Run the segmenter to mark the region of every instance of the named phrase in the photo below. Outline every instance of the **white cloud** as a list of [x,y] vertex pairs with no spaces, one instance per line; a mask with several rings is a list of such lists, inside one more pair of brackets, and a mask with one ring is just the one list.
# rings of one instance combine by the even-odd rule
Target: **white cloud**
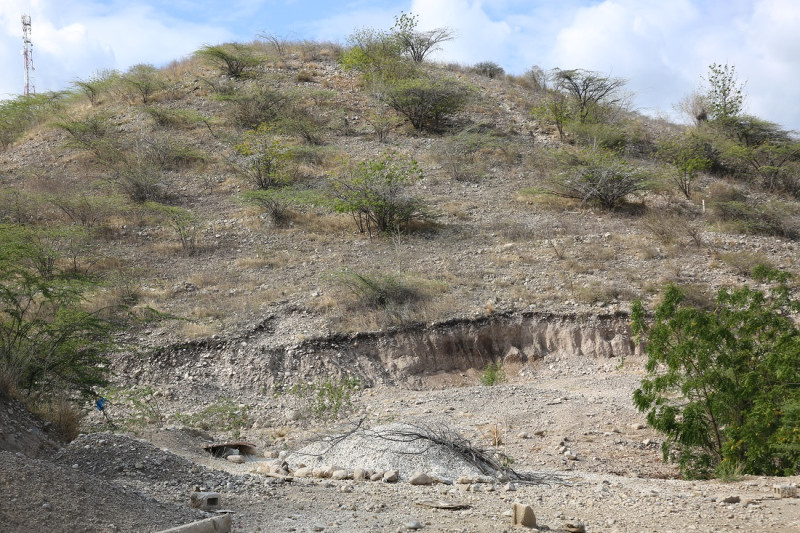
[[[74,79],[85,79],[97,70],[107,68],[125,70],[136,63],[149,63],[162,65],[191,53],[205,42],[215,43],[234,39],[230,31],[208,24],[200,24],[174,19],[148,5],[130,2],[110,7],[78,0],[39,0],[31,3],[32,34],[35,70],[35,82],[37,91],[65,89]],[[22,50],[21,34],[20,7],[1,4],[0,9],[0,47],[4,50]],[[0,58],[0,94],[19,94],[22,90],[22,59],[17,54],[1,53]]]
[[[494,60],[511,73],[521,73],[532,66],[594,69],[628,79],[637,106],[645,112],[670,111],[673,104],[697,87],[711,62],[734,64],[742,80],[747,80],[748,112],[800,130],[800,107],[795,104],[800,75],[800,3],[796,0],[473,0],[349,0],[338,5],[317,0],[176,0],[172,3],[155,0],[30,0],[37,90],[64,89],[75,78],[86,78],[99,68],[125,69],[136,63],[162,64],[181,58],[205,44],[250,40],[261,30],[292,38],[342,41],[358,27],[389,29],[400,9],[418,14],[420,30],[447,26],[457,33],[433,59],[469,64]],[[20,1],[0,0],[0,94],[22,92]]]

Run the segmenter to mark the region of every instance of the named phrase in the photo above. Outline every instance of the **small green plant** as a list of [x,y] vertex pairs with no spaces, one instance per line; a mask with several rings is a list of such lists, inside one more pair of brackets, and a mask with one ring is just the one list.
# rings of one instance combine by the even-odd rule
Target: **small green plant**
[[196,239],[198,231],[198,219],[191,211],[177,206],[169,206],[153,202],[147,202],[144,207],[162,217],[175,232],[178,237],[184,252],[189,255],[194,255],[197,251],[197,244]]
[[334,421],[347,414],[352,406],[352,395],[362,388],[360,378],[347,376],[340,379],[329,379],[290,386],[286,392],[298,401],[301,412],[305,417],[320,421]]
[[115,425],[128,429],[144,429],[148,427],[162,427],[165,421],[165,417],[158,399],[153,388],[149,386],[143,387],[111,387],[98,394],[107,400],[106,408],[108,419]]
[[372,309],[392,310],[417,301],[423,298],[422,292],[418,289],[394,275],[375,275],[361,274],[345,268],[337,274],[337,281],[354,295],[360,306]]
[[502,368],[501,364],[492,362],[487,364],[480,378],[481,383],[486,386],[493,386],[502,383],[505,379],[505,374]]
[[276,227],[285,227],[292,218],[292,206],[318,205],[326,202],[326,198],[311,190],[304,190],[291,187],[281,187],[264,190],[247,191],[242,194],[242,198],[245,202],[262,208]]

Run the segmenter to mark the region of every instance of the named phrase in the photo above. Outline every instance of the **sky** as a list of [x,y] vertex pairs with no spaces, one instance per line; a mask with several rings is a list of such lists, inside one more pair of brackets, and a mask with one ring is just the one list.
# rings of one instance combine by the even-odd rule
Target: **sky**
[[735,65],[738,80],[745,84],[745,112],[800,131],[800,0],[781,0],[342,0],[0,0],[0,100],[23,93],[22,14],[31,15],[35,91],[61,90],[106,68],[124,71],[136,64],[163,66],[186,57],[204,45],[251,41],[265,34],[291,39],[343,42],[358,28],[390,29],[400,11],[418,14],[420,30],[449,27],[457,36],[433,56],[432,60],[470,65],[483,61],[494,61],[511,74],[522,74],[535,65],[543,68],[586,69],[626,79],[635,109],[645,114],[680,120],[673,106],[693,91],[702,88],[711,63]]

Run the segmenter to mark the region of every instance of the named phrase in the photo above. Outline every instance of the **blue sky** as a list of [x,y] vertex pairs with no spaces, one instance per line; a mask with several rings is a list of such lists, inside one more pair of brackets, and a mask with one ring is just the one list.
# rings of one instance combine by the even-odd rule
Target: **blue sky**
[[789,128],[800,130],[800,0],[442,0],[378,1],[354,0],[341,2],[301,0],[0,0],[0,99],[23,92],[21,14],[32,16],[36,91],[66,89],[72,80],[88,78],[95,71],[105,69],[125,70],[136,63],[148,63],[160,66],[189,55],[204,44],[251,40],[264,32],[291,38],[345,42],[348,35],[361,26],[387,30],[402,10],[420,15],[420,29],[448,26],[458,36],[432,59],[470,64],[493,60],[511,73],[522,73],[532,66],[591,69],[626,78],[637,109],[649,115],[674,115],[673,105],[700,85],[710,63],[735,64],[740,80],[746,83],[746,111]]

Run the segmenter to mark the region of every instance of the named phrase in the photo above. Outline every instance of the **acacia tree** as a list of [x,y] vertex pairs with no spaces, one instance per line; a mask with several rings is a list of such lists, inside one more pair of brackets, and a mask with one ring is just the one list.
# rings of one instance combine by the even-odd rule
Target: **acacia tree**
[[85,293],[97,287],[95,283],[68,275],[55,268],[45,276],[40,273],[38,264],[44,252],[36,243],[28,229],[12,225],[0,225],[0,393],[16,392],[34,403],[47,400],[52,394],[60,392],[79,392],[89,394],[92,387],[105,384],[108,370],[105,357],[113,345],[114,324],[104,319],[100,314],[85,310],[83,305]]
[[642,303],[635,302],[632,309],[632,331],[645,346],[647,375],[633,396],[635,406],[647,415],[647,423],[667,437],[661,446],[665,460],[676,461],[684,475],[692,478],[737,472],[760,475],[794,475],[800,471],[800,331],[791,316],[800,310],[800,301],[793,298],[788,274],[759,267],[753,272],[756,280],[772,282],[767,292],[746,287],[733,290],[720,289],[714,311],[684,305],[682,290],[669,285],[650,325]]
[[584,123],[591,117],[597,113],[599,107],[616,105],[623,101],[623,97],[620,91],[626,83],[625,79],[602,75],[600,73],[579,69],[563,70],[555,69],[553,78],[556,89],[564,91],[572,97],[576,105],[579,122]]

